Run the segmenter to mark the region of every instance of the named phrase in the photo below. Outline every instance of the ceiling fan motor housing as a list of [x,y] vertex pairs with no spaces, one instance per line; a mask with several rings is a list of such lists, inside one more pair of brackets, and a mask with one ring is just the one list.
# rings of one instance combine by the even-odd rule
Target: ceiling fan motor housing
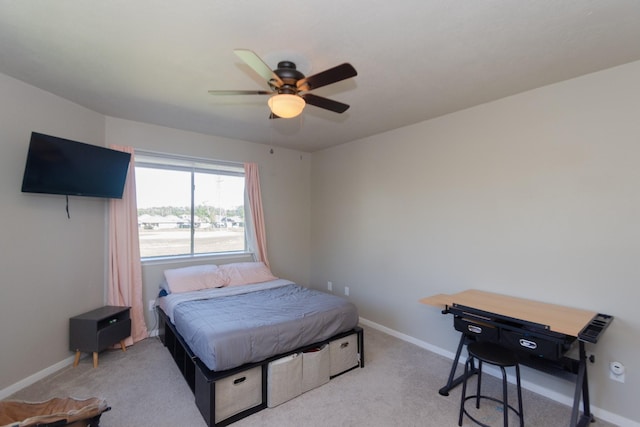
[[297,70],[295,63],[288,61],[279,61],[277,69],[273,72],[283,81],[283,86],[273,88],[281,94],[298,94],[298,89],[296,85],[297,81],[305,78],[304,74]]

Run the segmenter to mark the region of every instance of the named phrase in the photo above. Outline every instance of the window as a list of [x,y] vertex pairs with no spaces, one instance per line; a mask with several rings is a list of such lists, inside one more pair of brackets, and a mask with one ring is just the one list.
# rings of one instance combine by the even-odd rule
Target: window
[[138,212],[138,227],[141,258],[181,256],[235,252],[244,252],[246,248],[245,232],[244,185],[244,169],[242,164],[228,163],[141,152],[135,154],[136,165],[135,169]]

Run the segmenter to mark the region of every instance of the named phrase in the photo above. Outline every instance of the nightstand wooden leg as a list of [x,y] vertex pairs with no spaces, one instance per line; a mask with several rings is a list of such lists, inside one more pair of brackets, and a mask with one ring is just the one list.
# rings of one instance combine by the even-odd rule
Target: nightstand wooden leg
[[98,367],[98,352],[93,352],[93,367],[96,368]]
[[120,342],[121,348],[123,352],[126,352],[125,340],[121,340]]
[[77,350],[75,355],[74,364],[73,362],[73,367],[76,367],[78,365],[80,358],[81,352],[78,350]]

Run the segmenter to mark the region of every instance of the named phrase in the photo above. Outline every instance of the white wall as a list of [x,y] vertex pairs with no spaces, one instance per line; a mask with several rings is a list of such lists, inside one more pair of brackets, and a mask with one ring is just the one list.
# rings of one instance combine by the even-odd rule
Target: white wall
[[70,356],[68,348],[68,318],[101,305],[103,301],[105,274],[105,201],[101,199],[76,197],[69,197],[70,220],[65,213],[65,196],[42,195],[21,193],[21,185],[31,131],[35,131],[104,146],[104,116],[0,74],[0,217],[2,224],[0,231],[0,349],[0,390],[52,365]]
[[[275,148],[263,145],[200,134],[108,117],[106,123],[106,143],[130,146],[144,150],[239,162],[256,162],[259,167],[268,246],[268,257],[274,274],[304,285],[309,284],[310,194],[310,155],[294,150]],[[201,259],[165,263],[151,262],[143,265],[144,302],[157,297],[158,288],[164,269],[206,262]],[[150,330],[154,328],[155,318],[147,312],[147,325]],[[229,258],[221,262],[241,261],[241,258]]]
[[[346,285],[363,318],[453,352],[459,338],[450,319],[434,308],[417,303],[419,298],[439,293],[453,293],[470,287],[602,312],[616,317],[599,344],[587,348],[596,355],[596,362],[589,367],[593,406],[640,423],[640,411],[636,396],[640,395],[639,357],[640,316],[636,315],[640,293],[640,220],[640,61],[561,83],[312,154],[312,286],[326,290],[326,281],[333,281],[334,291],[340,293]],[[528,370],[524,379],[572,397],[572,384]],[[608,364],[617,359],[628,367],[624,385],[608,379]]]

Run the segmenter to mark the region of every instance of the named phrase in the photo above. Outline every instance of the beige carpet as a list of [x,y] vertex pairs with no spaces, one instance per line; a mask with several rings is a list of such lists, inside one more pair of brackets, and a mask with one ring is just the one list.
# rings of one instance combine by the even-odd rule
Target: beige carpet
[[[233,424],[238,427],[279,426],[457,426],[460,392],[460,386],[447,397],[439,395],[438,390],[446,381],[451,361],[371,328],[365,327],[365,343],[366,365],[364,369],[356,369],[332,380],[327,384],[274,408],[269,408]],[[127,352],[109,351],[100,354],[100,365],[93,370],[91,358],[83,358],[77,368],[68,367],[15,394],[10,398],[39,401],[58,396],[68,396],[83,398],[95,396],[105,398],[113,410],[103,413],[101,427],[179,426],[200,427],[206,425],[195,405],[193,395],[182,378],[168,352],[156,338],[150,338],[129,348]],[[567,426],[570,419],[570,408],[523,389],[525,425],[531,427]],[[501,425],[502,413],[498,405],[491,402],[483,402],[478,417],[491,425]],[[494,378],[487,375],[483,377],[483,394],[500,393],[500,383]],[[609,427],[613,425],[597,420],[592,427]],[[465,418],[464,426],[474,425]],[[509,425],[518,425],[513,417]]]

